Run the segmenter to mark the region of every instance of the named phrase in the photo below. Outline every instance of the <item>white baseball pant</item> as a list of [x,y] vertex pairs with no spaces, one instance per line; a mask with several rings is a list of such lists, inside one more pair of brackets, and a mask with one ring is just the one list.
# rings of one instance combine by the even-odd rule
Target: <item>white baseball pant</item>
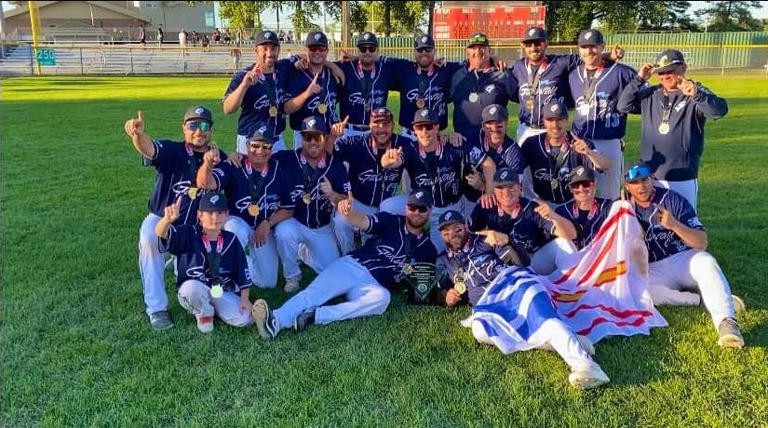
[[697,179],[691,179],[693,180],[677,181],[655,180],[654,184],[660,187],[673,190],[683,196],[692,206],[695,212],[698,212],[697,207],[698,181]]
[[539,275],[549,275],[557,269],[567,268],[573,260],[572,255],[578,252],[576,247],[571,240],[559,237],[552,240],[537,250],[531,257],[531,261],[530,266],[533,271]]
[[[291,327],[296,317],[306,309],[315,308],[315,323],[322,325],[337,321],[366,316],[382,314],[388,307],[390,300],[390,293],[371,275],[369,271],[350,256],[344,256],[332,263],[323,271],[303,290],[292,297],[273,313],[281,329]],[[342,303],[328,306],[320,306],[328,301],[344,294],[348,300]]]
[[[238,152],[242,154],[247,155],[248,151],[248,137],[243,135],[238,134],[237,137],[236,147]],[[281,150],[288,149],[283,138],[282,134],[274,141],[272,149],[273,153]]]
[[[445,207],[431,207],[429,220],[430,226],[429,232],[431,241],[437,250],[438,254],[442,253],[446,247],[439,230],[439,218],[445,211],[452,210],[464,213],[464,204],[466,200],[462,197],[458,202]],[[407,199],[407,195],[397,195],[381,202],[380,211],[387,212],[398,215],[405,215]]]
[[621,182],[623,178],[621,174],[624,162],[620,139],[609,139],[607,140],[591,140],[597,151],[609,158],[610,162],[610,168],[604,172],[595,171],[595,176],[598,192],[598,196],[606,199],[615,200],[619,198]]
[[186,310],[197,318],[217,315],[221,319],[227,324],[236,327],[242,327],[250,325],[252,322],[251,317],[249,312],[241,312],[239,308],[240,304],[240,296],[230,291],[224,292],[221,298],[211,298],[209,287],[200,281],[196,280],[186,280],[182,284],[178,292],[178,299],[181,306]]
[[[547,132],[543,129],[533,128],[521,123],[517,126],[516,141],[521,148],[523,143],[527,138]],[[521,177],[521,184],[523,192],[523,196],[529,199],[535,199],[537,196],[533,189],[533,181],[530,167],[526,167]]]
[[[315,229],[310,228],[300,223],[294,217],[279,223],[275,229],[275,235],[278,253],[283,264],[283,272],[286,279],[298,278],[302,275],[299,265],[300,254],[303,262],[312,268],[316,273],[320,273],[335,260],[339,258],[339,253],[333,233],[331,224]],[[298,249],[301,243],[307,248],[306,254]]]
[[150,315],[155,312],[168,310],[168,298],[165,291],[164,275],[165,261],[165,257],[159,248],[159,239],[155,233],[155,227],[161,218],[153,213],[149,213],[142,223],[140,229],[140,233],[138,246],[139,254],[139,265],[143,286],[143,295],[146,308],[146,313]]
[[235,234],[245,250],[249,270],[251,274],[253,284],[260,288],[273,288],[277,285],[278,263],[279,258],[278,255],[276,242],[273,231],[268,232],[266,243],[260,247],[256,247],[251,241],[253,230],[242,218],[234,216],[230,216],[224,226],[224,230],[230,231]]
[[716,328],[723,319],[736,317],[729,284],[715,258],[706,251],[690,249],[649,264],[649,291],[655,305],[674,304],[698,304],[698,299],[692,297],[690,292],[683,290],[698,290]]
[[[334,233],[341,249],[341,253],[344,255],[355,249],[355,244],[354,237],[356,229],[351,226],[337,210],[334,215],[333,222]],[[379,212],[378,208],[366,205],[355,199],[353,199],[353,209],[367,215],[372,215]],[[361,234],[361,237],[364,243],[368,236],[367,234]]]

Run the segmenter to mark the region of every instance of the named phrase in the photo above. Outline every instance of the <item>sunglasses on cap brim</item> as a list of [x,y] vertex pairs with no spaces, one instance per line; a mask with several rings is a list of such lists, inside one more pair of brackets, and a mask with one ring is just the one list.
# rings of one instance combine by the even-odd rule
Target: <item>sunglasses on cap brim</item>
[[652,173],[651,169],[646,165],[636,165],[627,170],[624,177],[627,182],[632,182],[651,177]]

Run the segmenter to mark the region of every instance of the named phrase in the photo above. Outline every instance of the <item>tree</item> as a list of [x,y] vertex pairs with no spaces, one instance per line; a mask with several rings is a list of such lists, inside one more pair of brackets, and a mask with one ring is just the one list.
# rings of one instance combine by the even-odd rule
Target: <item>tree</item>
[[761,2],[757,1],[715,1],[713,2],[708,2],[709,7],[696,11],[695,14],[699,17],[706,19],[708,23],[706,27],[708,31],[758,31],[763,28],[763,24],[752,16],[750,9],[762,8]]

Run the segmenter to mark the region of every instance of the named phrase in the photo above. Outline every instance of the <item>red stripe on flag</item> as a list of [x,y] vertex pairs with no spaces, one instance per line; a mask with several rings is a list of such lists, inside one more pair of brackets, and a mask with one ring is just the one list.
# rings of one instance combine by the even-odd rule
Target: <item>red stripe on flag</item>
[[583,309],[599,309],[603,311],[607,312],[616,317],[621,318],[626,318],[635,315],[646,316],[650,316],[653,314],[649,311],[645,310],[618,310],[612,307],[601,304],[593,305],[581,304],[576,308],[564,315],[569,318],[571,318],[576,315],[577,312]]
[[588,336],[595,327],[601,324],[608,323],[614,324],[619,327],[632,326],[637,327],[641,325],[645,324],[645,316],[640,316],[635,320],[630,322],[624,321],[614,321],[603,318],[598,318],[594,320],[590,326],[586,328],[576,332],[576,334],[581,335]]

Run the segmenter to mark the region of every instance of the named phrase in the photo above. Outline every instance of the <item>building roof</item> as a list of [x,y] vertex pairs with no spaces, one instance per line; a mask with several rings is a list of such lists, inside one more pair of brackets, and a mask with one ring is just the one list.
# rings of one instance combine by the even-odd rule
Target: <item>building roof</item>
[[[107,2],[99,1],[84,1],[80,3],[87,3],[93,6],[120,14],[130,18],[147,22],[151,21],[146,17],[141,16],[137,11],[131,9],[118,6]],[[5,19],[30,13],[29,12],[28,2],[25,2],[21,4],[16,4],[16,9],[5,12]],[[48,6],[59,3],[63,3],[60,1],[38,1],[38,10]]]

